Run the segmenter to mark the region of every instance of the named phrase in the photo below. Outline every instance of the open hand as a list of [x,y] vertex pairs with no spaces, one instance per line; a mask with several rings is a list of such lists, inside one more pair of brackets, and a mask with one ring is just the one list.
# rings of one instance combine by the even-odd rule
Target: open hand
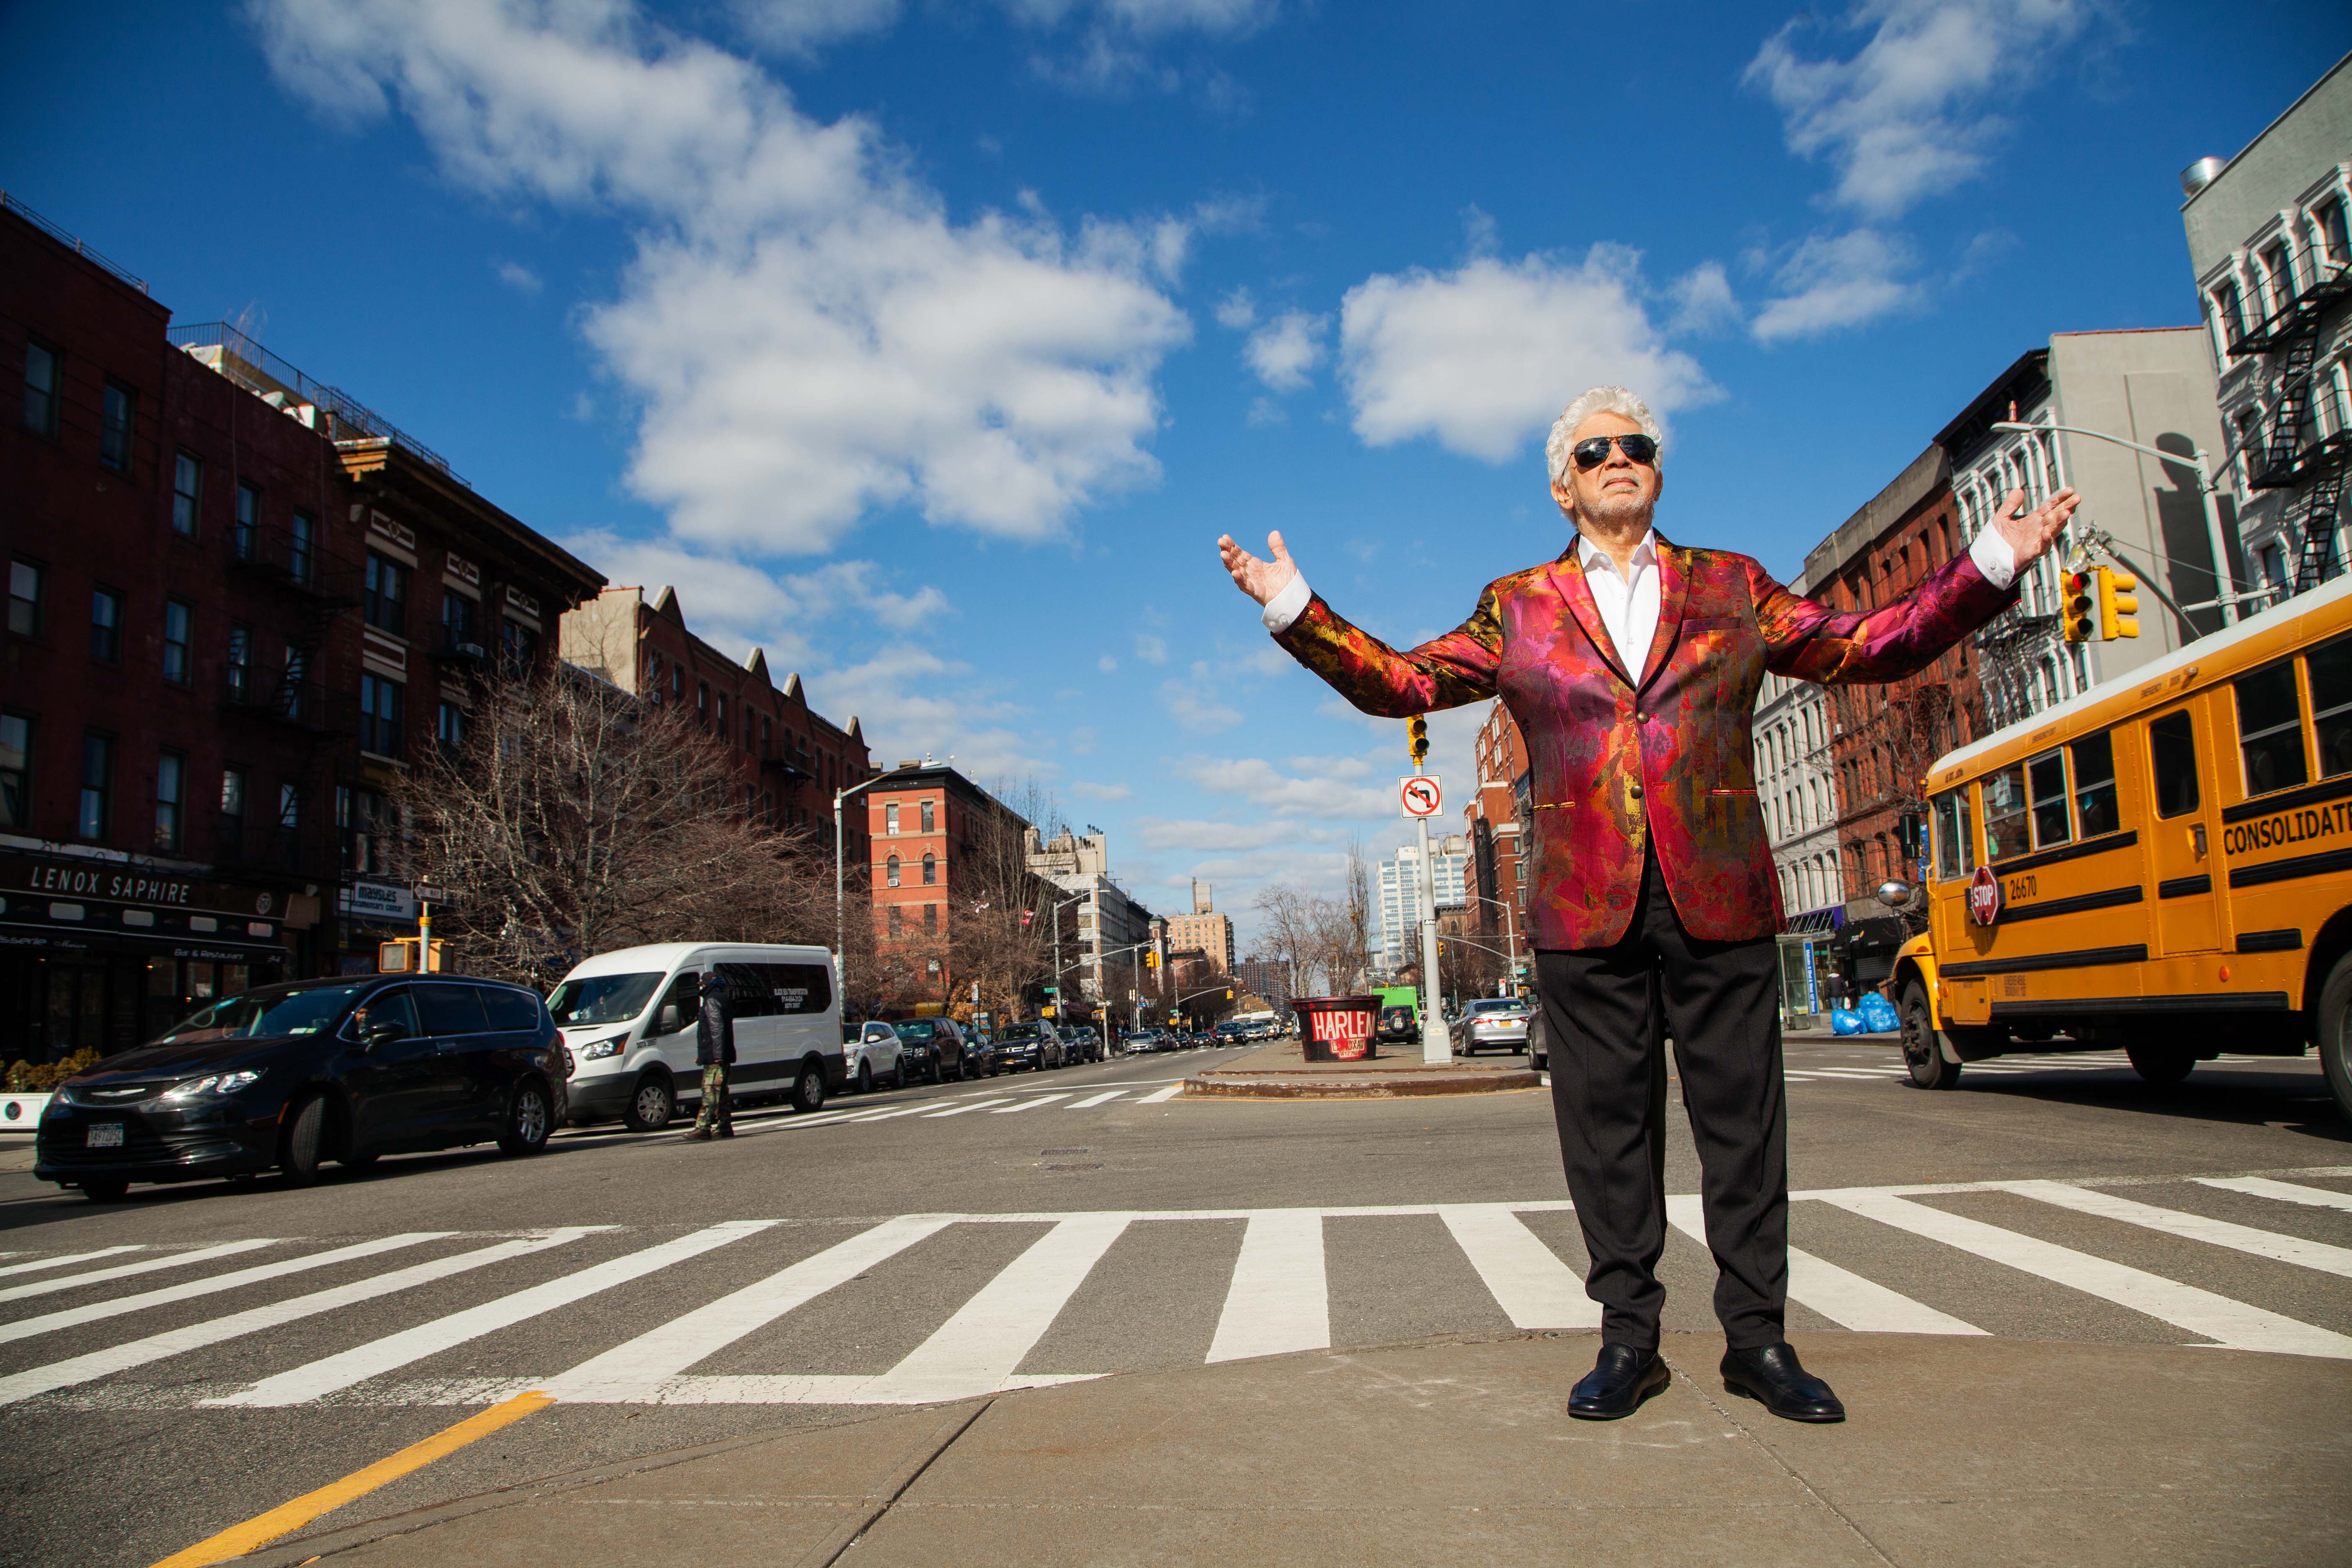
[[1993,525],[2012,549],[2020,573],[2048,551],[2079,503],[2079,494],[2070,488],[2060,490],[2040,508],[2031,512],[2022,512],[2027,492],[2021,489],[2011,490],[1996,514]]
[[1249,553],[1226,534],[1217,542],[1222,562],[1238,587],[1263,606],[1297,577],[1298,571],[1286,547],[1279,530],[1269,533],[1267,543],[1273,559],[1264,561]]

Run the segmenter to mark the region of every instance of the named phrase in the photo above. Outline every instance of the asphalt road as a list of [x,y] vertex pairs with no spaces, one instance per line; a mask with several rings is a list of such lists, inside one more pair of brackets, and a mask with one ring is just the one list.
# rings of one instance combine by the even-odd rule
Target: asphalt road
[[[861,1420],[898,1405],[1036,1381],[1191,1366],[1282,1350],[1583,1323],[1582,1261],[1543,1090],[1441,1100],[1254,1103],[1165,1098],[1211,1051],[839,1100],[816,1117],[755,1109],[730,1143],[578,1131],[527,1161],[484,1150],[400,1159],[299,1192],[265,1183],[143,1189],[104,1207],[32,1181],[28,1155],[0,1142],[0,1563],[142,1566],[385,1457],[516,1391],[549,1388],[558,1403],[317,1521],[321,1531],[546,1475],[751,1432]],[[1886,1041],[1790,1043],[1794,1336],[1875,1328],[2120,1343],[2221,1344],[2352,1357],[2352,1143],[2313,1062],[2222,1058],[2170,1090],[2144,1086],[2116,1057],[2011,1058],[1970,1068],[1952,1093],[1910,1089]],[[1669,1330],[1708,1329],[1712,1268],[1701,1242],[1676,1230],[1664,1258]],[[1667,1190],[1696,1194],[1698,1170],[1676,1109]]]

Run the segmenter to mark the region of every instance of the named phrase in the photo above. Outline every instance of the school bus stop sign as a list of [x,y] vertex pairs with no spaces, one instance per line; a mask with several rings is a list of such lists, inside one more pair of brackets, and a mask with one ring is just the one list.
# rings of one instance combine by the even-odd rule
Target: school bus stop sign
[[2002,899],[2000,883],[1989,866],[1979,866],[1972,878],[1968,894],[1968,906],[1970,916],[1979,926],[1990,927],[1995,924],[2001,910]]

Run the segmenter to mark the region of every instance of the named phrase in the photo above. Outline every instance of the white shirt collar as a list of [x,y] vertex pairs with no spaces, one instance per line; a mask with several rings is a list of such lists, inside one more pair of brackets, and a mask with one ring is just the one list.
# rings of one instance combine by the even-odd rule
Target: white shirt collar
[[[1588,573],[1593,569],[1596,562],[1605,564],[1613,574],[1616,570],[1615,562],[1603,548],[1580,531],[1576,539],[1580,563]],[[1656,558],[1656,534],[1654,527],[1647,531],[1633,555],[1631,563],[1637,568],[1645,564],[1654,564]]]

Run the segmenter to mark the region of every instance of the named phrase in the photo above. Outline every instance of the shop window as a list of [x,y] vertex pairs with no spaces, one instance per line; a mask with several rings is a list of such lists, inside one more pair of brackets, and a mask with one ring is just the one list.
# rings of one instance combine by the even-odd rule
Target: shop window
[[407,568],[371,551],[365,563],[364,611],[366,623],[376,629],[404,637],[406,630],[406,599]]
[[2193,721],[2190,711],[2181,709],[2154,721],[2148,725],[2157,814],[2161,819],[2178,816],[2197,809],[2200,799]]
[[2115,831],[2121,826],[2111,733],[2104,731],[2075,742],[2069,747],[2073,773],[2073,785],[2081,834],[2086,839]]
[[401,755],[404,689],[400,683],[372,675],[362,675],[361,684],[360,744],[362,751],[394,759]]
[[2305,784],[2307,774],[2294,662],[2281,661],[2238,680],[2233,687],[2246,793],[2251,797]]
[[60,364],[57,351],[35,338],[26,341],[23,419],[26,428],[42,437],[54,437],[57,434],[60,384]]
[[166,750],[159,754],[156,775],[154,847],[158,851],[173,852],[182,848],[186,764],[184,754]]
[[138,395],[121,384],[110,379],[105,382],[102,399],[100,441],[100,461],[103,466],[119,473],[129,474],[134,446]]
[[163,650],[163,675],[166,682],[184,686],[189,683],[192,674],[191,645],[194,616],[193,606],[182,601],[171,600],[166,603]]
[[29,789],[33,721],[28,716],[0,712],[0,828],[24,829],[31,820]]
[[8,627],[11,633],[30,637],[40,634],[45,599],[46,570],[41,566],[20,560],[11,561],[8,614]]
[[232,537],[232,553],[238,561],[251,561],[257,553],[262,493],[257,487],[248,482],[240,482],[236,488],[235,521]]
[[220,805],[219,840],[224,853],[234,853],[240,850],[244,845],[247,792],[247,773],[241,768],[232,767],[223,770]]
[[173,531],[185,536],[194,537],[198,530],[204,464],[200,458],[184,451],[175,454],[171,520]]
[[120,662],[124,597],[120,592],[104,588],[93,590],[89,633],[89,651],[92,658],[105,663]]
[[110,824],[111,790],[115,747],[113,737],[95,733],[85,734],[77,817],[77,836],[87,841],[102,842],[107,838]]

